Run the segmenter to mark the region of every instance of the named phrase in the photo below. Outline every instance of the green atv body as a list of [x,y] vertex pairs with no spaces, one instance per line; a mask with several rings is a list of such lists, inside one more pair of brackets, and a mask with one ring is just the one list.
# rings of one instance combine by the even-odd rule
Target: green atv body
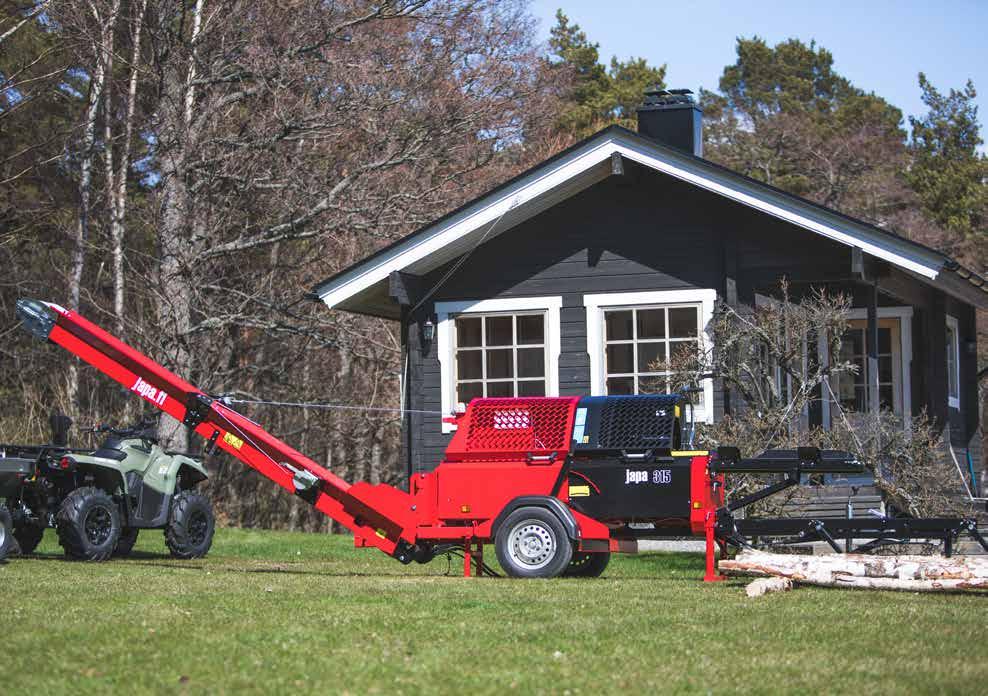
[[[141,529],[164,529],[167,546],[174,557],[197,558],[208,553],[214,530],[214,517],[208,499],[196,492],[196,486],[208,478],[208,473],[199,459],[185,453],[167,452],[158,445],[156,433],[146,422],[124,429],[101,427],[92,431],[109,434],[98,449],[74,449],[61,444],[34,446],[0,445],[0,504],[4,499],[12,523],[10,550],[16,542],[21,553],[31,553],[41,540],[46,528],[54,527],[66,555],[74,559],[99,561],[130,553]],[[64,443],[65,438],[57,434],[52,440]]]

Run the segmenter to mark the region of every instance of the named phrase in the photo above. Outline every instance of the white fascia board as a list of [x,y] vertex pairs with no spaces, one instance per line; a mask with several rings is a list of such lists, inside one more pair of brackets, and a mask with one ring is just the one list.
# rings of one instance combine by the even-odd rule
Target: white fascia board
[[934,252],[923,253],[906,242],[900,243],[840,217],[809,206],[802,206],[780,194],[721,172],[712,171],[699,162],[664,151],[660,153],[644,143],[624,139],[615,146],[616,151],[631,160],[670,175],[789,222],[851,247],[857,247],[869,254],[916,273],[928,279],[936,278],[943,264],[943,258]]
[[[474,205],[429,231],[409,240],[376,259],[366,269],[362,263],[340,278],[319,295],[321,300],[331,308],[348,298],[387,277],[393,270],[401,270],[478,229],[496,221],[510,211],[544,195],[608,159],[614,150],[614,142],[609,138],[598,142],[591,142],[549,166],[546,170],[537,170],[500,193],[494,200],[481,199]],[[601,175],[601,180],[610,173],[609,166],[606,173]]]
[[[387,277],[392,271],[404,269],[519,208],[539,199],[609,159],[614,152],[642,165],[669,175],[794,224],[851,247],[856,247],[873,256],[887,261],[929,280],[936,278],[943,264],[943,257],[931,251],[927,253],[908,244],[879,234],[836,215],[799,203],[756,184],[706,166],[702,162],[617,132],[591,142],[558,160],[529,174],[491,199],[485,197],[460,213],[399,245],[372,261],[358,265],[332,283],[320,293],[320,299],[331,308]],[[610,166],[598,176],[603,180],[610,172]]]

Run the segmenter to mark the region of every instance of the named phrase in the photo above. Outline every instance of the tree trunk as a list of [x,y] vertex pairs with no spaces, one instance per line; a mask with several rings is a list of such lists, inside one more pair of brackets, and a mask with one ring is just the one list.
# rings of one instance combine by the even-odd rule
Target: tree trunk
[[[103,100],[107,77],[112,69],[114,30],[121,0],[114,0],[108,17],[102,17],[94,3],[90,3],[89,7],[100,29],[99,37],[93,48],[94,62],[91,77],[81,151],[78,218],[72,256],[69,283],[69,308],[79,310],[83,275],[89,236],[92,190],[92,174],[98,112]],[[67,391],[68,407],[73,414],[78,414],[79,379],[77,361],[73,360],[69,365]]]

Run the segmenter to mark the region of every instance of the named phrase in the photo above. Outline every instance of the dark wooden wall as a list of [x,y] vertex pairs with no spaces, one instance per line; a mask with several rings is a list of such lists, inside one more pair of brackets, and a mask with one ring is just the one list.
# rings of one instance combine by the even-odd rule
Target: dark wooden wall
[[[423,321],[434,313],[434,302],[441,301],[555,295],[562,296],[559,389],[560,395],[588,395],[590,386],[583,294],[694,288],[716,288],[719,297],[752,306],[756,292],[772,292],[784,275],[796,284],[827,283],[852,288],[850,248],[662,174],[626,162],[625,175],[611,177],[487,242],[410,317],[403,321],[408,351],[407,407],[435,412],[441,409],[440,370],[434,344],[421,340]],[[943,316],[947,300],[912,278],[885,273],[895,293],[882,290],[878,299],[882,305],[917,304],[914,320],[913,412],[944,399],[940,417],[946,417],[946,376],[942,350]],[[430,470],[439,462],[450,436],[442,434],[439,416],[411,414],[407,434],[410,473]],[[431,289],[448,269],[444,268],[413,282],[412,295]],[[973,332],[973,310],[951,310],[964,326]],[[724,394],[718,384],[714,397],[715,418],[724,412]],[[975,414],[962,424],[966,442],[977,425]],[[974,359],[962,357],[963,378],[973,374]],[[976,414],[975,395],[966,395],[965,409]]]

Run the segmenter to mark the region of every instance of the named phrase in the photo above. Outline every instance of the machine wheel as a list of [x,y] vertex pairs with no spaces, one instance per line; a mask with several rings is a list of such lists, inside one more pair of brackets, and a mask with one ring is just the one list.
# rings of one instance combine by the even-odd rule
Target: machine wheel
[[0,504],[0,561],[3,561],[9,553],[11,545],[14,539],[13,534],[11,514],[5,505]]
[[36,524],[26,524],[14,529],[13,534],[19,548],[19,553],[26,555],[33,553],[42,540],[45,530],[44,526]]
[[135,527],[127,527],[122,530],[115,549],[113,555],[119,557],[125,557],[129,556],[135,544],[138,537],[139,529]]
[[572,559],[569,565],[563,573],[564,576],[571,577],[599,577],[604,571],[609,563],[611,552],[600,552],[596,553],[588,552],[574,552]]
[[561,522],[551,511],[539,507],[523,507],[511,513],[500,525],[495,538],[495,548],[499,563],[508,575],[514,577],[537,578],[551,578],[560,575],[569,565],[573,552],[573,546]]
[[215,519],[209,502],[205,497],[190,491],[184,491],[174,497],[168,525],[165,531],[165,540],[172,556],[183,559],[199,558],[205,556],[210,549],[215,527]]
[[75,490],[64,499],[56,517],[56,527],[60,543],[67,557],[77,560],[104,561],[110,558],[117,544],[122,528],[117,505],[108,493],[93,487],[84,487]]

